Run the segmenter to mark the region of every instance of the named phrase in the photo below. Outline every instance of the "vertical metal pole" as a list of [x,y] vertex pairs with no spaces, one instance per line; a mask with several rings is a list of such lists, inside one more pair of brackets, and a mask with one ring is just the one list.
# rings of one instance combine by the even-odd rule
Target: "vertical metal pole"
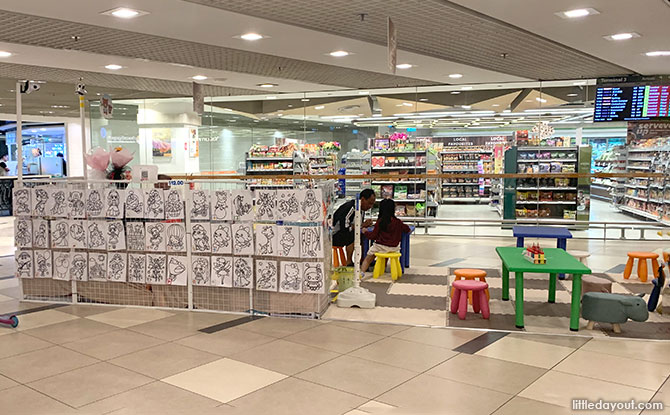
[[355,206],[354,231],[355,235],[354,246],[354,287],[358,288],[360,285],[361,271],[360,267],[361,253],[361,221],[360,202],[359,195],[356,195]]
[[80,116],[81,130],[82,159],[83,171],[83,176],[84,180],[88,180],[88,171],[85,158],[87,141],[86,140],[85,114],[85,99],[84,95],[79,95]]
[[23,187],[22,179],[23,181],[23,165],[22,142],[22,105],[21,86],[21,82],[17,82],[15,92],[16,90],[16,134],[17,156],[17,165],[18,187]]

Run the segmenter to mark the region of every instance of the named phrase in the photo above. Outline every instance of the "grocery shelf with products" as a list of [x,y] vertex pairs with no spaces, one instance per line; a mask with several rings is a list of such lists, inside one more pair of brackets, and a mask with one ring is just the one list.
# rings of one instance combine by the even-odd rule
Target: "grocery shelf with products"
[[308,160],[308,172],[312,175],[331,175],[337,173],[337,165],[338,153],[341,147],[339,142],[321,142],[317,144],[306,144],[302,146],[302,151]]
[[[343,164],[345,169],[344,174],[347,175],[370,175],[370,152],[366,151],[360,151],[357,150],[346,153],[343,159]],[[345,196],[350,197],[354,197],[364,189],[370,187],[370,180],[366,180],[358,178],[352,179],[347,178],[344,183],[345,189]]]
[[[442,168],[442,173],[493,173],[493,150],[483,146],[473,147],[450,147],[440,153]],[[491,179],[472,179],[454,178],[454,179],[442,179],[442,203],[465,202],[489,202],[491,199]]]
[[264,178],[264,176],[275,175],[288,175],[301,174],[306,172],[307,160],[299,149],[298,145],[291,143],[290,144],[269,146],[265,145],[252,145],[246,156],[246,174],[259,176],[257,180],[249,183],[249,188],[264,187],[290,187],[295,184],[293,179],[284,179]]
[[[623,145],[617,145],[609,148],[604,151],[597,146],[595,147],[591,144],[594,151],[599,148],[597,156],[592,156],[592,166],[591,171],[594,173],[598,172],[611,173],[622,173],[626,171],[626,167],[627,151]],[[591,197],[600,200],[618,204],[623,195],[625,179],[621,178],[592,178],[591,189]]]

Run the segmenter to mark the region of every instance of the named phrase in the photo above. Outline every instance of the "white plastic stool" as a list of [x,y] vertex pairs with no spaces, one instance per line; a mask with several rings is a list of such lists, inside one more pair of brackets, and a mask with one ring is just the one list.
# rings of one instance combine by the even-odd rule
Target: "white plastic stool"
[[585,251],[568,251],[569,254],[578,259],[581,263],[586,264],[586,260],[589,256],[590,258],[590,253]]

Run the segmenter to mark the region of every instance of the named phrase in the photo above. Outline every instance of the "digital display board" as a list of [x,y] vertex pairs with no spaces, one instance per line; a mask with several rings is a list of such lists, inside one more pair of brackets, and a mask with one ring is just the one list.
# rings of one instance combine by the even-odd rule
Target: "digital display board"
[[670,85],[640,85],[622,86],[599,86],[596,92],[594,114],[594,122],[624,121],[670,119]]

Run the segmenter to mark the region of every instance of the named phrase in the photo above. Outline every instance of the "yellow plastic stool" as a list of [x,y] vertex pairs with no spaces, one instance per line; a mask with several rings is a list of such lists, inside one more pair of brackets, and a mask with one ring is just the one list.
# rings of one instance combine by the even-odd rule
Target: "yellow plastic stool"
[[401,255],[402,254],[394,252],[390,253],[375,253],[376,263],[373,272],[373,278],[377,279],[380,276],[385,272],[387,260],[391,259],[390,260],[390,268],[391,272],[392,280],[396,280],[402,276],[402,270],[399,259]]

